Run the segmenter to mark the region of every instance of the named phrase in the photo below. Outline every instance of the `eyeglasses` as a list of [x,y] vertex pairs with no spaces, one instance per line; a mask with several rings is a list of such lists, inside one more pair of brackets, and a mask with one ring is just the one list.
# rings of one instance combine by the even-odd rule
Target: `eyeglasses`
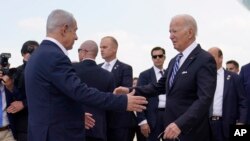
[[158,58],[156,57],[162,58],[166,55],[162,54],[160,55],[152,55],[152,58],[154,59]]
[[78,52],[78,53],[83,49],[81,49],[79,47]]
[[[159,139],[163,139],[164,133],[164,131],[160,133],[157,138]],[[173,141],[180,141],[179,137],[175,137],[177,138],[173,139]]]

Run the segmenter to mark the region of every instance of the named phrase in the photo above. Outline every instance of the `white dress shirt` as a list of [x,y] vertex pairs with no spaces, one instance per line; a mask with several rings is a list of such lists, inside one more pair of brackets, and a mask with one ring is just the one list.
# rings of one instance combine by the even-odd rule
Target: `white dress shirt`
[[198,45],[195,41],[181,53],[183,54],[183,55],[180,60],[179,67],[180,69],[181,66],[190,54],[197,46]]
[[217,70],[217,83],[214,97],[213,104],[213,111],[212,115],[215,116],[222,116],[222,110],[223,100],[224,84],[224,70],[221,66],[221,68]]
[[[110,72],[111,72],[114,66],[118,59],[116,57],[115,59],[109,62],[104,62],[104,65],[103,63],[102,68],[108,70]],[[109,66],[108,68],[106,67]]]
[[[159,96],[158,94],[159,103],[158,104],[158,108],[165,108],[166,100],[166,94],[160,94]],[[160,71],[164,72],[164,70],[160,70],[160,69],[154,66],[154,68],[153,66],[154,70],[157,82],[160,81],[158,80],[162,77],[162,73],[161,75]]]

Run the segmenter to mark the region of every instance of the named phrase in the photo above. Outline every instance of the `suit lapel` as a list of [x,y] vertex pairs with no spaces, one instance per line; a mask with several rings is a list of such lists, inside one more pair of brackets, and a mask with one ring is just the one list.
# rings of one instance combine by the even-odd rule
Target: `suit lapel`
[[224,84],[223,95],[223,99],[225,99],[226,95],[228,92],[230,86],[231,80],[231,76],[225,69],[224,72]]
[[119,60],[117,60],[112,69],[111,72],[115,72],[119,70],[120,64]]
[[[187,70],[188,68],[191,64],[196,58],[197,54],[201,51],[201,48],[199,44],[189,55],[184,62],[180,68],[177,72],[175,77],[173,81],[173,84],[172,89],[175,83],[177,79],[178,81],[179,76],[183,74],[184,73],[188,73]],[[170,74],[171,76],[172,71],[175,61],[175,60],[176,56],[175,58],[171,60],[171,63],[169,67],[172,68],[169,70],[172,70],[168,72],[168,78],[167,82],[169,82]]]
[[153,66],[150,70],[150,76],[152,81],[150,81],[154,83],[157,82],[156,76],[155,73]]

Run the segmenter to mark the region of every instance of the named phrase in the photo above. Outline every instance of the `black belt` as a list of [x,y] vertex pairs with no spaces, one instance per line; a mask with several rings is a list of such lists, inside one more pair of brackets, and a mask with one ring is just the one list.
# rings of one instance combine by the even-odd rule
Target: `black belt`
[[5,127],[0,127],[0,131],[4,131],[9,129],[9,126],[3,126]]
[[217,120],[221,120],[223,118],[220,116],[214,116],[210,117],[210,120],[217,121]]
[[165,111],[165,108],[158,108],[158,111]]

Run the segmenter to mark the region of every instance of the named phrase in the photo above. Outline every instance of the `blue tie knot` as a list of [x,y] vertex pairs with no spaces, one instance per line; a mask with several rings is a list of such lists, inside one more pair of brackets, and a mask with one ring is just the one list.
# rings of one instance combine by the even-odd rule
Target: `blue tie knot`
[[180,59],[183,55],[184,54],[180,53],[178,55],[177,53],[176,61],[179,61]]

